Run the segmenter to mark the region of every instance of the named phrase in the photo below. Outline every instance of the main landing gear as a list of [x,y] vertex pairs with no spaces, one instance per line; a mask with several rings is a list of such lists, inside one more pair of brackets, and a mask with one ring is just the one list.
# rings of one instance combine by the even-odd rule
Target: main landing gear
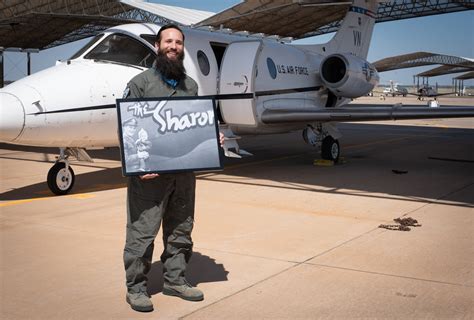
[[341,135],[335,126],[331,124],[318,124],[315,129],[312,125],[308,125],[303,131],[303,138],[305,142],[315,147],[321,147],[321,157],[326,160],[330,160],[336,163],[338,162],[340,155],[340,148],[338,140],[337,140]]
[[64,195],[68,193],[73,188],[75,180],[75,175],[73,169],[70,167],[68,159],[69,155],[65,155],[65,148],[60,148],[60,154],[57,160],[53,166],[49,171],[47,177],[47,183],[49,188],[54,194],[59,195]]

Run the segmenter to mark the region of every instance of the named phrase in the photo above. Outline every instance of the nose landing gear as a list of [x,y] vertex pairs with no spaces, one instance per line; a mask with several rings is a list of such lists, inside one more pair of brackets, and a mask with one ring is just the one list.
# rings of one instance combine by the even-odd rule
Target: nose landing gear
[[65,155],[65,148],[60,148],[60,155],[58,159],[48,172],[47,177],[47,183],[49,188],[54,194],[59,195],[64,195],[70,192],[74,185],[75,179],[75,175],[73,169],[69,165],[68,156]]
[[48,186],[53,193],[57,195],[64,195],[68,193],[72,188],[74,184],[75,180],[75,175],[73,169],[63,162],[57,162],[49,171],[47,176],[47,180]]

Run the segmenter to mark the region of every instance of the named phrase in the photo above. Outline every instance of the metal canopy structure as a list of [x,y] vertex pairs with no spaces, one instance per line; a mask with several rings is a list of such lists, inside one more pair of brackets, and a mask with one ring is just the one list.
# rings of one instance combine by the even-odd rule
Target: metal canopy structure
[[[440,54],[425,52],[417,52],[413,53],[385,58],[373,63],[374,66],[379,72],[430,65],[442,65],[430,70],[422,72],[413,76],[414,80],[414,85],[418,90],[420,82],[420,78],[422,78],[422,85],[428,85],[428,78],[448,74],[464,72],[474,73],[474,60],[466,58]],[[469,78],[463,78],[461,76],[453,79],[453,86],[456,92],[460,93],[463,83],[462,81]]]
[[282,0],[263,0],[259,1],[247,1],[236,5],[214,16],[199,23],[198,26],[211,26],[219,28],[229,28],[235,30],[244,30],[253,33],[262,33],[271,35],[275,34],[284,37],[302,38],[308,33],[330,24],[343,18],[351,5],[352,1],[304,1]]
[[[245,1],[200,22],[198,26],[211,26],[219,28],[227,28],[254,33],[276,34],[283,37],[303,38],[337,31],[341,22],[352,2],[351,1],[305,0],[261,0],[257,1]],[[381,2],[376,15],[376,23],[447,13],[474,9],[473,0],[425,0],[421,1],[407,0],[393,0]]]
[[470,62],[470,64],[466,64],[466,66],[459,66],[445,65],[423,72],[418,74],[415,76],[422,77],[433,77],[447,74],[458,73],[474,71],[474,62]]
[[[206,25],[229,28],[239,31],[245,30],[254,33],[278,34],[283,37],[290,36],[296,38],[302,38],[336,31],[352,1],[306,0],[247,0],[216,15],[207,12],[174,7],[134,0],[6,0],[0,2],[0,48],[33,48],[42,50],[95,35],[105,29],[119,24],[135,22],[149,22],[162,24],[173,21],[185,25],[193,24],[197,26]],[[469,10],[474,8],[473,0],[393,0],[380,3],[376,22],[383,22],[429,15]]]
[[[458,68],[461,69],[474,70],[474,61],[470,59],[447,55],[425,52],[416,52],[408,54],[390,57],[379,60],[373,63],[374,67],[380,72],[383,72],[398,69],[409,68],[430,65],[434,65],[438,64],[448,66],[452,69]],[[438,75],[452,73],[452,72],[447,72],[441,73]],[[448,71],[447,67],[440,71]],[[463,72],[467,70],[454,71],[457,72]]]
[[464,80],[474,79],[474,71],[471,71],[471,72],[461,75],[457,77],[455,77],[455,79]]
[[120,1],[114,0],[32,0],[28,1],[20,0],[0,1],[0,47],[7,48],[25,48],[45,49],[95,35],[101,31],[116,25],[137,22],[151,22],[161,24],[172,22],[187,24],[197,22],[210,16],[215,13],[175,7],[134,0],[124,0]]
[[472,71],[454,78],[453,79],[453,84],[454,90],[458,95],[462,95],[461,96],[466,94],[464,84],[464,80],[474,79],[474,71]]
[[[89,36],[93,32],[118,24],[124,23],[124,19],[115,17],[132,9],[116,1],[103,0],[69,1],[60,1],[38,0],[28,1],[16,0],[0,1],[0,46],[7,48],[11,47],[20,48],[31,48],[44,49],[55,45],[72,41]],[[56,42],[60,39],[65,39],[60,42]],[[75,33],[73,37],[68,35]],[[83,30],[77,32],[78,28]]]

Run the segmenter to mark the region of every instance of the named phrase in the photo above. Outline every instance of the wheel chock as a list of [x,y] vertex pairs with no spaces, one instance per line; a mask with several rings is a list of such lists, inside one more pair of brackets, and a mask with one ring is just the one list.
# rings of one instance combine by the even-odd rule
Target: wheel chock
[[[333,160],[319,159],[315,159],[313,164],[319,166],[333,166],[336,164]],[[346,163],[346,161],[344,157],[339,157],[337,164],[342,164]]]
[[334,161],[330,160],[322,159],[315,159],[313,164],[317,166],[334,166]]

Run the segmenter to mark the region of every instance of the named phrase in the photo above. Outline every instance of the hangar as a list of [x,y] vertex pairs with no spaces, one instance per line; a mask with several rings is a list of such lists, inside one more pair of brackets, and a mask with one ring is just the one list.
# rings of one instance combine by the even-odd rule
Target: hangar
[[453,79],[453,90],[462,95],[463,81],[468,79],[472,79],[472,73],[474,73],[474,59],[453,56],[426,52],[417,52],[413,53],[385,58],[372,63],[379,72],[388,71],[398,69],[409,68],[430,65],[442,65],[430,70],[422,72],[413,76],[413,85],[418,90],[420,87],[420,77],[422,81],[421,85],[428,85],[428,78],[448,74],[468,72],[467,74],[457,77]]
[[[307,0],[273,0],[245,1],[217,14],[209,12],[169,6],[135,0],[61,0],[57,1],[47,0],[11,0],[0,2],[0,48],[33,48],[41,50],[92,36],[105,29],[118,24],[134,22],[143,22],[164,23],[172,21],[184,25],[223,27],[253,33],[275,34],[274,29],[268,30],[268,21],[259,18],[263,13],[272,20],[273,25],[278,22],[278,35],[284,37],[303,38],[337,31],[340,22],[350,6],[351,1]],[[380,3],[375,22],[382,22],[470,10],[474,8],[472,1],[466,0],[451,1],[447,0],[414,1],[410,0],[396,0]],[[238,24],[237,17],[247,19]]]
[[[0,87],[3,87],[3,51],[27,52],[29,62],[30,53],[93,36],[103,30],[115,25],[136,22],[147,22],[160,23],[175,22],[182,25],[205,26],[221,29],[245,30],[251,33],[272,34],[277,33],[279,37],[304,38],[336,31],[342,19],[350,6],[351,1],[307,0],[274,0],[244,1],[217,14],[210,12],[175,7],[135,0],[57,0],[33,0],[29,1],[12,0],[0,2]],[[382,22],[469,10],[474,9],[474,4],[469,0],[425,0],[421,1],[405,0],[381,2],[376,15],[376,22]],[[272,20],[273,28],[268,30],[268,23],[262,16],[263,14]]]

